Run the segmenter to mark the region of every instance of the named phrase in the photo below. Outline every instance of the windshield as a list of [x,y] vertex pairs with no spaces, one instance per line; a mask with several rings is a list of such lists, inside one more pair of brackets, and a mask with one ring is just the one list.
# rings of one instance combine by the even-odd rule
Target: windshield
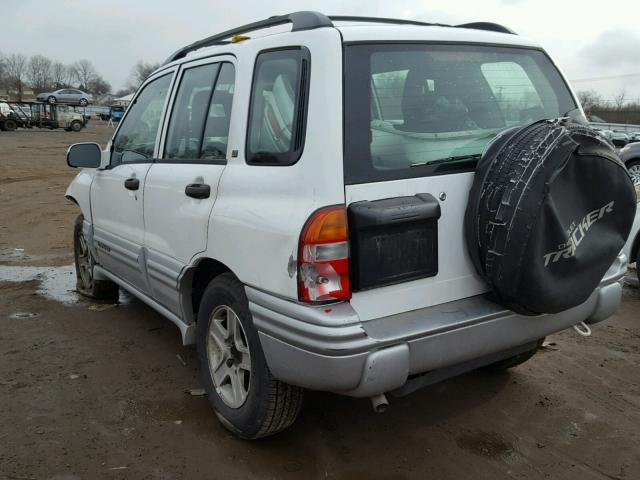
[[538,50],[504,47],[468,45],[397,44],[359,44],[346,46],[345,53],[345,178],[347,184],[381,181],[474,169],[474,161],[479,157],[488,142],[501,131],[511,127],[528,124],[541,119],[563,116],[575,109],[576,105],[560,75],[546,55]]

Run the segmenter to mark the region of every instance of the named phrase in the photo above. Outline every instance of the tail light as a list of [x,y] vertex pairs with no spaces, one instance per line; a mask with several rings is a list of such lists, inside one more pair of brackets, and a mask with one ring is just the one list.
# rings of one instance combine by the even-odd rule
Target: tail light
[[324,207],[313,213],[306,223],[300,236],[298,258],[298,295],[300,301],[309,302],[314,302],[336,300],[347,300],[351,298],[351,289],[349,275],[349,244],[346,208],[342,205]]

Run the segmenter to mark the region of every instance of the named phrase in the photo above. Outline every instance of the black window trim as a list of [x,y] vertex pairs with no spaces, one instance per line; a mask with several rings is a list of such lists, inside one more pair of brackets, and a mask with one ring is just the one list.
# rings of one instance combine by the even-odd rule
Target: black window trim
[[[245,150],[244,155],[246,164],[251,166],[264,167],[264,166],[287,167],[294,165],[299,161],[304,151],[306,140],[306,131],[307,123],[311,73],[311,55],[309,50],[306,46],[298,45],[293,45],[261,50],[257,53],[254,61],[246,129],[245,136]],[[298,89],[299,94],[297,100],[296,109],[294,113],[295,117],[295,122],[292,129],[292,137],[291,142],[292,146],[298,145],[298,148],[279,154],[283,157],[288,156],[288,162],[255,162],[251,160],[252,153],[249,147],[251,123],[252,123],[253,97],[255,84],[258,71],[258,64],[261,54],[281,51],[298,51],[301,53],[299,67],[300,75]],[[303,70],[303,66],[306,61],[306,70]]]

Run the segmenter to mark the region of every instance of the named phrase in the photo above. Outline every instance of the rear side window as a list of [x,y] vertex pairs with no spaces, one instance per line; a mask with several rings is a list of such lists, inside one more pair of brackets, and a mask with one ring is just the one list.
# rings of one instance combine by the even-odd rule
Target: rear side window
[[202,142],[204,126],[215,81],[220,65],[216,63],[186,69],[183,73],[170,119],[165,146],[164,159],[175,161],[189,161],[199,159]]
[[291,165],[299,159],[304,143],[309,77],[309,52],[304,47],[263,52],[258,55],[255,66],[250,106],[246,153],[247,163],[257,165]]
[[548,57],[542,51],[520,48],[472,45],[396,44],[349,45],[345,48],[344,135],[345,183],[350,184],[390,180],[472,170],[488,142],[503,130],[543,119],[567,115],[576,105],[566,85]]

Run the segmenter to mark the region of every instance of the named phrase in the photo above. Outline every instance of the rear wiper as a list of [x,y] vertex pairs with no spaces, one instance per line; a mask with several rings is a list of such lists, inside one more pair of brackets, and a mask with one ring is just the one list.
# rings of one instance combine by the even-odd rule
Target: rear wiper
[[441,164],[443,163],[468,161],[472,160],[476,160],[480,158],[482,154],[475,154],[471,155],[465,155],[448,157],[431,161],[416,163],[411,164],[411,168]]

